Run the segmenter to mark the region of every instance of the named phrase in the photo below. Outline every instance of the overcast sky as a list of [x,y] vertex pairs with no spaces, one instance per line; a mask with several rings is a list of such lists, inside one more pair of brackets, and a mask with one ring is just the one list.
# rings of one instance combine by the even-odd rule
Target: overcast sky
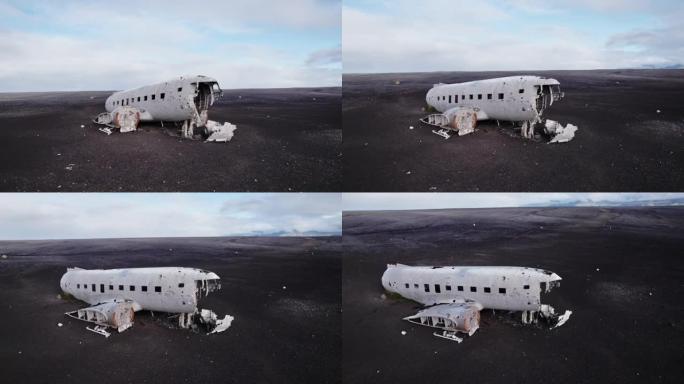
[[341,6],[339,0],[155,0],[135,1],[125,0],[107,1],[71,0],[49,1],[23,0],[0,0],[0,91],[91,90],[119,90],[162,81],[182,75],[201,74],[217,78],[223,88],[257,88],[341,85]]
[[684,62],[684,6],[680,0],[428,0],[419,2],[410,0],[345,0],[343,6],[343,56],[345,73],[440,71],[629,68],[682,66]]
[[351,193],[344,193],[342,203],[344,211],[361,210],[392,210],[415,209],[466,208],[522,207],[531,206],[628,206],[639,205],[667,205],[676,204],[684,206],[684,193]]
[[36,239],[150,237],[230,236],[235,235],[298,235],[341,234],[341,195],[333,193],[312,193],[308,194],[290,193],[274,194],[260,193],[19,193],[1,193],[0,198],[0,240]]

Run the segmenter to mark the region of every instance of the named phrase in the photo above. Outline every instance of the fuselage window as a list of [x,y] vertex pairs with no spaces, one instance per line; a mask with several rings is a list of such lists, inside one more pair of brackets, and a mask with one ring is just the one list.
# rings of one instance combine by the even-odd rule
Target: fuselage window
[[525,289],[529,289],[529,285],[524,285],[523,288]]
[[465,100],[465,95],[461,95],[461,100]]
[[92,284],[91,288],[94,293],[96,290],[96,285],[94,284]]
[[415,283],[417,284],[414,284],[414,288],[417,289],[419,289],[419,284]]
[[473,94],[470,94],[469,97],[470,100],[474,99],[473,98]]
[[110,291],[114,290],[114,286],[113,285],[109,285],[109,289]]
[[179,288],[183,288],[184,287],[184,283],[179,283],[178,286]]
[[182,90],[182,87],[180,87],[176,90],[179,92],[183,91]]
[[157,95],[153,94],[151,96],[151,100],[155,100],[155,96]]
[[506,294],[506,288],[499,288],[499,293],[502,294]]
[[101,293],[104,293],[105,289],[104,287],[106,286],[104,284],[100,284],[100,289]]
[[524,93],[524,89],[519,89],[519,93],[521,94]]
[[453,96],[449,95],[449,103],[453,102],[452,101],[452,97]]
[[454,102],[457,103],[458,103],[458,95],[454,95]]
[[501,100],[505,99],[504,98],[504,94],[503,93],[499,93],[498,95],[498,99]]
[[424,288],[425,292],[430,292],[430,288],[429,284],[424,284]]
[[482,94],[478,94],[478,100],[481,100],[482,98]]
[[405,288],[408,289],[409,287],[409,283],[405,283]]
[[463,291],[464,290],[463,286],[458,286],[457,289],[459,291]]
[[140,102],[141,100],[141,98],[139,97],[137,97],[137,101]]
[[80,284],[77,284],[77,289],[80,289]]
[[447,291],[451,291],[451,286],[450,285],[446,285],[445,288]]
[[135,291],[135,287],[134,285],[130,285],[129,288],[130,291]]
[[141,286],[141,290],[144,292],[147,292],[147,286]]
[[435,284],[435,292],[437,293],[441,293],[441,289],[439,284]]
[[123,285],[119,285],[119,291],[123,291],[124,290],[124,286]]
[[473,286],[471,286],[470,289],[471,292],[477,292],[477,288]]
[[165,93],[160,93],[160,99],[162,99],[162,101],[165,97]]
[[492,99],[492,94],[490,93],[488,94],[487,95],[487,99],[490,100]]
[[146,94],[144,97],[144,101],[147,101],[148,97]]
[[161,286],[155,286],[155,292],[156,292],[160,293],[161,291]]
[[484,292],[487,293],[491,293],[491,291],[490,287],[484,287]]

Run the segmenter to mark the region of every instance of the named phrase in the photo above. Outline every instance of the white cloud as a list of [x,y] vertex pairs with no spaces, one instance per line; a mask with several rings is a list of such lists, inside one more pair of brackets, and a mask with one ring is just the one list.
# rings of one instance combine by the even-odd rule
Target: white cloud
[[[615,1],[551,2],[539,0],[501,1],[427,1],[418,6],[412,1],[398,0],[379,8],[343,7],[343,52],[345,73],[370,72],[402,72],[456,70],[508,70],[585,69],[633,67],[658,63],[665,65],[684,62],[681,17],[672,17],[672,11],[681,14],[671,3],[660,2],[649,7],[647,1]],[[620,38],[592,25],[602,18],[606,20],[630,12],[640,12],[662,21],[663,26],[656,26],[645,31],[654,37],[645,48],[639,51],[622,49],[615,41]],[[634,33],[638,28],[626,24],[620,26],[625,34]],[[591,13],[593,18],[585,24],[576,20]]]
[[622,205],[637,202],[663,201],[670,199],[677,199],[684,204],[684,193],[355,193],[351,194],[345,193],[343,197],[343,206],[345,211],[360,210],[388,210],[421,209],[470,208],[520,207],[525,206],[578,206],[615,205]]
[[223,194],[219,193],[205,194],[104,194],[57,194],[45,193],[33,194],[17,193],[13,194],[0,194],[0,240],[63,238],[170,237],[217,236],[269,234],[281,234],[290,235],[328,233],[341,233],[340,194]]
[[[48,2],[33,4],[31,13],[4,3],[8,13],[0,16],[0,91],[79,90],[123,89],[165,80],[184,74],[203,74],[217,78],[224,88],[252,88],[308,86],[339,86],[341,82],[341,68],[333,68],[327,63],[310,62],[310,56],[326,49],[333,49],[340,44],[336,39],[340,24],[340,8],[337,2],[306,0],[287,2],[258,0],[254,1],[209,1],[189,3],[185,1],[119,2],[113,7],[103,3],[66,2],[62,4]],[[9,14],[19,14],[16,18],[21,27],[2,27]],[[284,42],[276,39],[282,35],[292,36]],[[308,38],[319,34],[330,37]]]

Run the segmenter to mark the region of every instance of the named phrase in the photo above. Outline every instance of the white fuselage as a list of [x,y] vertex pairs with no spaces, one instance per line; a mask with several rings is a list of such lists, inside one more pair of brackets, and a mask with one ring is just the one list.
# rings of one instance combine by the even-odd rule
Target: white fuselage
[[195,114],[200,114],[211,106],[221,91],[216,80],[211,77],[201,76],[183,77],[165,82],[133,89],[116,92],[106,99],[105,108],[107,112],[111,112],[120,107],[125,106],[135,107],[140,109],[140,121],[168,121],[175,122],[192,120]]
[[177,313],[192,313],[196,311],[198,298],[202,292],[208,293],[207,287],[218,284],[219,278],[215,273],[194,268],[174,267],[160,267],[156,268],[137,268],[98,270],[89,270],[74,268],[69,268],[60,281],[61,290],[91,305],[112,301],[122,302],[129,301],[135,303],[135,310],[147,310]]
[[485,308],[515,311],[537,311],[541,309],[540,295],[542,291],[547,291],[561,280],[560,276],[552,272],[533,268],[519,267],[418,267],[394,264],[388,266],[381,279],[383,287],[389,292],[393,292],[424,305],[431,305],[475,301]]
[[562,97],[558,80],[536,76],[513,76],[452,84],[437,84],[426,94],[426,103],[440,112],[444,112],[457,107],[474,108],[477,112],[477,119],[483,121],[488,119],[510,121],[536,121],[546,107],[551,105],[553,101]]

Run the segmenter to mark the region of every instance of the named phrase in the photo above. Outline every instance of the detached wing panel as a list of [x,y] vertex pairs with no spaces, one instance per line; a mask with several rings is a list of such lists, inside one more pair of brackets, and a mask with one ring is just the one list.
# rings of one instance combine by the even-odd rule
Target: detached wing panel
[[456,303],[436,305],[425,309],[411,316],[405,317],[404,320],[417,324],[445,330],[445,331],[460,332],[472,335],[479,327],[481,304],[473,302],[465,302],[463,303]]
[[126,301],[126,302],[109,301],[88,307],[65,313],[67,315],[73,318],[93,323],[99,326],[115,328],[118,332],[122,332],[133,325],[135,303]]

